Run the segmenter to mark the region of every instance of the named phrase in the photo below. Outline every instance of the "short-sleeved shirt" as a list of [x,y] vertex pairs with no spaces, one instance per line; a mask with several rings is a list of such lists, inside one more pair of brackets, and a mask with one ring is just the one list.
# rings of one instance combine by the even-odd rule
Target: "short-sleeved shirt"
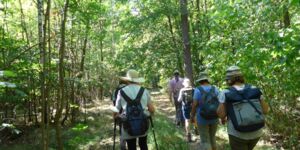
[[[127,96],[131,99],[134,100],[136,97],[141,87],[140,85],[132,84],[130,84],[123,88],[122,89]],[[150,112],[148,110],[148,105],[151,101],[150,93],[145,89],[141,99],[141,103],[143,110],[144,108],[144,113],[148,116],[150,116]],[[122,113],[126,113],[127,102],[124,99],[120,93],[120,91],[119,91],[116,102],[116,107],[119,111],[122,107],[123,111]],[[130,136],[122,127],[121,133],[122,131],[121,137],[126,140],[127,139],[131,139],[139,137],[142,137],[147,135],[147,131],[146,134],[139,136]]]
[[178,98],[180,90],[180,89],[184,87],[183,84],[183,79],[179,77],[178,81],[176,81],[175,77],[173,78],[169,81],[168,89],[169,87],[169,92],[172,92],[168,94],[170,94],[174,96],[172,97]]
[[[218,123],[218,119],[207,120],[200,115],[200,112],[202,108],[203,110],[202,94],[198,88],[195,88],[194,93],[193,99],[198,102],[197,113],[197,123],[201,125],[205,125],[216,124]],[[211,90],[212,86],[210,85],[203,85],[205,86],[200,86],[207,92],[209,92]],[[215,91],[218,96],[219,91],[215,86]]]
[[[258,138],[262,136],[263,132],[263,128],[260,129],[256,131],[250,132],[240,132],[236,130],[235,129],[231,120],[229,116],[228,118],[228,124],[227,126],[228,134],[245,140],[249,140]],[[230,90],[226,89],[219,94],[219,98],[218,98],[220,103],[224,103],[226,102],[226,98],[225,94],[229,92],[229,91]],[[245,87],[245,85],[241,85],[241,86],[234,85],[233,87],[240,91],[244,89]],[[254,86],[250,87],[253,88],[257,88]],[[261,98],[262,100],[262,95]]]

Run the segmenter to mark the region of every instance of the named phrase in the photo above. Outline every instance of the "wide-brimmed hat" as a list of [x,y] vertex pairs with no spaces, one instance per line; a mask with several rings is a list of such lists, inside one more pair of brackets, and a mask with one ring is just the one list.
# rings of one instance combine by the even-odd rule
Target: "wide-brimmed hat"
[[237,66],[231,66],[227,68],[226,73],[226,78],[227,80],[231,78],[231,77],[242,76],[242,72],[241,72],[239,67]]
[[208,76],[208,73],[206,72],[200,72],[197,80],[195,81],[198,82],[205,80],[209,81],[210,80]]
[[191,86],[191,82],[188,78],[184,78],[183,83],[182,83],[184,87],[190,87]]
[[127,71],[126,76],[127,77],[120,77],[121,80],[129,81],[131,82],[140,83],[145,82],[145,79],[144,78],[139,76],[139,73],[135,70],[131,69]]

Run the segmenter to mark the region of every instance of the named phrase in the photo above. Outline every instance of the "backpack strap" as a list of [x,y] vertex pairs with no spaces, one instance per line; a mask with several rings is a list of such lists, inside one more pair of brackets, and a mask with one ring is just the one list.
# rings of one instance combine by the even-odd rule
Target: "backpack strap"
[[206,99],[208,92],[206,92],[202,86],[199,86],[198,88],[201,94],[201,100],[205,103],[204,99],[205,101]]
[[215,92],[215,88],[216,90],[215,86],[212,85],[210,90],[209,93],[211,94],[215,94],[213,95],[217,94]]
[[123,88],[127,86],[128,85],[123,85],[121,86],[116,88],[114,92],[114,97],[113,101],[115,101],[117,98],[118,92]]
[[145,89],[142,87],[141,87],[135,99],[135,101],[140,102],[143,95]]
[[[135,99],[134,100],[138,102],[140,102],[140,101],[145,89],[142,87],[141,87]],[[126,95],[126,94],[121,88],[120,92],[122,96],[127,103],[131,103],[132,101],[132,99]]]
[[204,87],[200,86],[198,88],[202,95],[202,93],[208,93],[202,88]]

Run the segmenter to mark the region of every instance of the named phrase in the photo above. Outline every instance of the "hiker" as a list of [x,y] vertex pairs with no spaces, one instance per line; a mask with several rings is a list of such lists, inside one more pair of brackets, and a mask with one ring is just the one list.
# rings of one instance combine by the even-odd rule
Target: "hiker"
[[192,106],[191,118],[191,122],[195,122],[195,115],[197,112],[197,121],[200,137],[200,146],[205,150],[216,150],[216,134],[218,121],[218,117],[216,111],[218,107],[219,104],[218,99],[218,89],[217,87],[210,84],[210,80],[207,73],[205,72],[201,72],[198,79],[195,81],[201,85],[197,87],[194,90],[194,94],[193,98],[194,100]]
[[119,80],[119,84],[115,89],[112,94],[111,100],[113,101],[113,105],[115,106],[116,101],[119,90],[126,86],[127,85],[127,81],[120,79]]
[[229,136],[229,140],[230,146],[232,150],[252,150],[255,146],[259,140],[263,133],[264,121],[264,116],[268,111],[268,105],[264,100],[261,91],[256,87],[245,83],[244,77],[239,67],[235,66],[230,66],[226,71],[226,83],[228,84],[229,88],[222,91],[219,96],[219,100],[220,104],[218,109],[218,113],[219,117],[225,120],[227,116],[227,131]]
[[[116,88],[112,94],[112,99],[114,107],[116,104],[117,97],[119,90],[120,90],[126,86],[127,85],[127,81],[125,80],[119,79],[119,84],[117,88]],[[118,124],[120,131],[119,129],[120,139],[120,149],[122,150],[126,150],[126,141],[124,140],[123,139],[121,135],[122,134],[121,129],[122,125],[120,121],[115,122]],[[124,109],[121,108],[119,113],[122,113],[122,110]]]
[[183,116],[185,120],[185,124],[186,138],[188,142],[190,142],[192,141],[191,137],[190,126],[189,124],[190,120],[190,114],[192,107],[193,98],[193,94],[194,90],[189,79],[187,78],[186,77],[183,81],[183,86],[185,87],[181,89],[179,93],[178,102],[182,103],[182,110]]
[[122,122],[122,137],[126,142],[129,150],[136,150],[136,140],[138,139],[139,146],[141,150],[148,150],[147,141],[147,131],[149,127],[149,122],[148,117],[154,113],[154,107],[151,102],[150,95],[147,89],[144,88],[139,84],[144,82],[144,78],[140,77],[138,72],[134,70],[128,70],[126,77],[121,77],[122,80],[126,80],[128,83],[128,85],[120,90],[117,97],[116,103],[116,107],[119,111],[122,108],[124,111],[120,114],[114,113],[114,117],[119,117]]
[[183,88],[183,80],[180,76],[180,74],[178,70],[177,70],[173,73],[174,77],[169,81],[168,87],[168,91],[169,97],[170,102],[174,104],[175,108],[176,114],[175,122],[178,127],[181,125],[185,124],[183,123],[184,121],[182,113],[181,108],[182,107],[180,102],[178,102],[178,98],[180,89]]

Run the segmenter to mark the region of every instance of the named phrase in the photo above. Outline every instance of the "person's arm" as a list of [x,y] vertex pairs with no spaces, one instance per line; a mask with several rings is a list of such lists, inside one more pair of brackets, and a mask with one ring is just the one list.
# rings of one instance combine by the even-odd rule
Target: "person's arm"
[[220,103],[218,107],[217,112],[218,117],[222,119],[222,120],[226,118],[227,115],[226,110],[225,103]]
[[220,118],[223,120],[226,118],[227,114],[226,110],[225,97],[225,92],[223,91],[221,92],[219,92],[218,97],[219,103],[220,103],[217,110],[217,114],[219,117]]
[[148,111],[152,114],[154,114],[155,110],[154,106],[150,101],[147,106],[148,107]]
[[260,103],[262,107],[263,114],[267,114],[269,110],[269,106],[265,101],[263,97],[264,96],[261,96]]
[[170,102],[173,103],[172,100],[172,92],[171,79],[168,84],[168,89],[167,90]]
[[194,91],[193,100],[191,114],[191,122],[194,123],[195,121],[196,112],[197,108],[199,105],[199,100],[201,99],[200,92],[199,90],[195,88]]
[[[115,107],[120,111],[122,106],[121,105],[121,97],[120,90],[117,95],[116,104],[115,102]],[[113,115],[114,118],[116,118],[119,114],[120,113],[114,112]]]
[[191,117],[191,122],[194,123],[195,121],[196,110],[198,106],[198,101],[194,99],[192,104]]
[[151,97],[151,96],[148,91],[144,91],[147,93],[145,93],[147,98],[147,103],[148,111],[149,111],[151,115],[153,115],[155,111],[155,108],[152,102]]
[[177,101],[180,102],[182,101],[182,94],[183,90],[181,89],[179,93],[179,95]]

